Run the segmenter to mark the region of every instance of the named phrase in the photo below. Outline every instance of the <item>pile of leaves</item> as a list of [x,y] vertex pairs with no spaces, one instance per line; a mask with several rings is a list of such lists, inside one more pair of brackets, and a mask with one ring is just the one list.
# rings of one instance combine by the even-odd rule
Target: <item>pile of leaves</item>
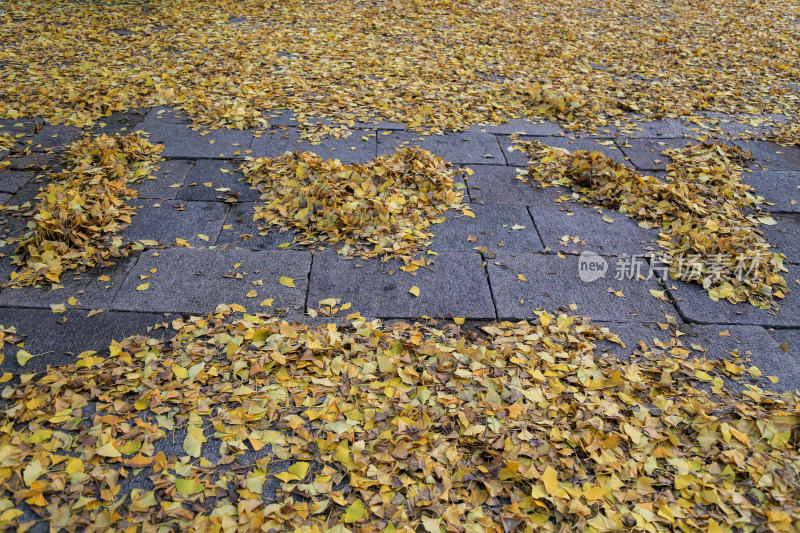
[[16,136],[0,132],[0,151],[5,151],[9,149],[16,144]]
[[794,123],[786,124],[779,127],[769,133],[766,138],[769,140],[784,146],[800,146],[800,124]]
[[623,0],[599,4],[593,0],[511,1],[396,0],[389,2],[365,2],[353,0],[237,0],[148,2],[124,1],[98,4],[68,0],[6,0],[0,13],[0,117],[45,116],[50,122],[87,125],[114,111],[157,105],[177,105],[200,125],[241,128],[259,125],[266,111],[290,107],[304,119],[325,116],[344,123],[382,118],[423,130],[463,129],[472,124],[517,115],[564,121],[568,126],[589,128],[623,119],[629,111],[655,118],[681,116],[704,110],[732,113],[787,113],[797,123],[800,44],[797,3],[783,0],[713,0],[703,1]]
[[367,258],[381,256],[385,259],[395,257],[409,263],[416,252],[431,242],[433,235],[429,228],[431,224],[444,221],[443,214],[447,209],[463,209],[463,185],[454,181],[455,172],[441,159],[418,147],[405,147],[388,156],[381,156],[365,164],[343,164],[338,160],[325,160],[310,152],[289,153],[275,158],[260,158],[246,162],[242,169],[249,182],[261,192],[266,204],[256,206],[255,220],[264,220],[266,231],[271,226],[293,229],[303,234],[294,243],[308,245],[331,244],[340,246],[339,253]]
[[671,277],[685,280],[688,267],[696,269],[687,279],[702,284],[713,300],[726,299],[732,303],[748,302],[762,308],[775,307],[775,299],[785,297],[786,283],[780,272],[785,271],[782,255],[771,251],[768,243],[757,229],[759,222],[774,223],[772,218],[761,216],[758,210],[759,199],[752,194],[753,188],[741,181],[741,167],[749,156],[735,147],[709,143],[664,151],[672,160],[665,181],[649,176],[644,176],[596,151],[568,151],[548,147],[538,141],[518,142],[532,157],[528,173],[542,186],[563,185],[580,194],[581,201],[619,210],[640,221],[643,226],[661,229],[659,244],[665,251],[663,262],[668,264]]
[[124,136],[103,134],[95,137],[87,137],[72,144],[64,156],[64,170],[50,176],[50,182],[39,192],[32,210],[24,214],[30,218],[22,233],[16,240],[17,246],[11,262],[21,268],[12,274],[9,284],[17,286],[33,285],[42,281],[58,283],[63,271],[111,264],[112,258],[128,255],[129,249],[118,234],[129,223],[136,210],[125,204],[125,199],[136,195],[136,191],[127,187],[130,182],[146,176],[163,147],[153,145],[145,138],[135,134]]
[[[397,323],[391,326],[350,315],[346,325],[324,324],[312,327],[262,315],[230,316],[231,308],[222,304],[213,315],[174,320],[172,339],[136,336],[112,343],[107,353],[83,352],[76,365],[23,376],[3,388],[4,417],[0,432],[0,522],[23,524],[37,515],[55,529],[175,527],[194,530],[290,530],[308,526],[439,531],[491,530],[596,531],[640,529],[650,531],[795,531],[800,520],[799,396],[762,389],[750,380],[761,373],[736,351],[722,361],[693,357],[677,336],[641,348],[630,362],[599,352],[596,343],[619,338],[579,317],[541,313],[537,323],[499,323],[482,328],[485,336],[448,326]],[[740,381],[742,393],[731,393],[730,380]]]

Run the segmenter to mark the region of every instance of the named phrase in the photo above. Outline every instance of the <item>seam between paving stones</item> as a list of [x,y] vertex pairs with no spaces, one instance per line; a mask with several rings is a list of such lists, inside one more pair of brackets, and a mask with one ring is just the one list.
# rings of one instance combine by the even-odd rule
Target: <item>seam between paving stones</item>
[[479,253],[482,259],[482,266],[484,273],[490,292],[490,297],[493,305],[494,311],[494,316],[497,321],[499,314],[495,298],[494,293],[492,289],[492,285],[488,270],[488,260],[483,253]]
[[546,247],[543,238],[533,215],[532,210],[533,206],[525,206],[534,228],[540,241],[542,248],[543,254]]
[[313,271],[314,258],[316,254],[313,250],[310,253],[311,257],[308,270],[307,276],[306,291],[304,301],[304,307],[303,312],[306,312],[309,308],[309,301],[311,285],[311,275]]

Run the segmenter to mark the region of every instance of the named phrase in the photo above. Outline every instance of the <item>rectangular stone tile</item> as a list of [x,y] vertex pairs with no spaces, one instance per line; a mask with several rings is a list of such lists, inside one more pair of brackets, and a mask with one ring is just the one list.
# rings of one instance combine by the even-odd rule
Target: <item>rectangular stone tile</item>
[[503,157],[496,137],[490,134],[472,130],[464,132],[425,136],[415,132],[401,131],[392,132],[388,135],[378,135],[378,154],[392,154],[399,146],[419,146],[429,151],[435,155],[455,164],[470,165],[503,164]]
[[671,160],[671,158],[661,153],[670,148],[684,148],[689,141],[685,139],[632,139],[624,140],[620,139],[618,142],[624,154],[631,164],[640,170],[665,170],[667,165]]
[[[174,312],[200,314],[211,312],[221,303],[242,305],[250,311],[273,311],[279,308],[287,308],[294,312],[304,307],[311,256],[310,252],[292,251],[251,251],[241,250],[170,248],[156,252],[148,251],[143,253],[137,264],[123,284],[113,304],[113,310],[152,312]],[[295,288],[286,287],[278,282],[282,276],[294,279]],[[274,298],[273,307],[259,307],[260,302],[269,298]],[[147,290],[136,290],[144,283],[150,283]],[[246,297],[250,291],[255,291],[255,297]],[[158,270],[151,274],[153,268]]]
[[757,194],[763,196],[765,200],[773,205],[764,206],[768,211],[775,212],[800,213],[800,169],[793,171],[758,171],[742,174],[742,181],[746,184],[753,186]]
[[762,232],[767,241],[771,244],[773,250],[782,253],[786,255],[786,261],[793,263],[800,263],[800,214],[773,215],[773,218],[778,223],[772,226],[761,224],[758,227]]
[[[539,141],[550,147],[560,148],[565,149],[571,152],[580,150],[597,151],[619,163],[626,163],[624,155],[615,144],[607,139],[598,139],[578,138],[574,139],[569,137],[543,137],[521,136],[515,140],[524,141]],[[510,137],[498,135],[498,140],[503,150],[508,165],[519,167],[528,167],[529,156],[516,148],[512,151],[509,151],[509,147],[514,146],[514,141]],[[612,144],[599,144],[610,142]]]
[[369,129],[363,130],[353,130],[350,136],[346,138],[323,138],[320,144],[312,144],[305,139],[301,139],[297,128],[285,127],[276,127],[262,133],[260,138],[254,138],[250,148],[252,157],[276,157],[282,155],[287,151],[292,152],[305,151],[312,152],[325,159],[337,159],[344,163],[363,163],[375,159],[377,149],[376,130]]
[[638,139],[645,138],[655,139],[660,138],[682,138],[690,131],[680,120],[668,118],[661,120],[649,120],[638,117],[631,117],[637,126],[627,127],[619,127],[613,124],[598,127],[595,132],[587,133],[578,133],[578,137],[618,138],[634,138]]
[[[736,351],[750,361],[744,365],[746,369],[753,365],[761,370],[764,377],[753,379],[748,378],[741,381],[726,380],[730,389],[737,391],[746,390],[745,384],[751,383],[765,389],[769,389],[781,392],[792,390],[800,390],[800,360],[781,350],[780,346],[764,328],[755,326],[688,325],[680,330],[687,335],[681,338],[685,346],[689,346],[693,343],[706,348],[705,352],[692,351],[694,356],[698,355],[717,360],[727,359],[733,361],[735,357],[730,353]],[[779,382],[774,384],[767,380],[765,376],[778,376]]]
[[200,201],[225,201],[229,199],[240,201],[254,201],[260,199],[260,193],[249,184],[244,178],[242,172],[238,170],[240,162],[228,160],[206,160],[197,161],[190,170],[184,181],[183,187],[177,189],[177,199]]
[[147,110],[145,109],[131,109],[126,112],[113,112],[108,116],[98,119],[96,124],[91,130],[91,134],[96,135],[103,133],[110,135],[117,133],[121,135],[126,135],[132,132],[135,126],[144,120]]
[[536,122],[522,118],[514,118],[496,125],[481,125],[473,126],[471,129],[485,133],[510,135],[516,133],[525,135],[542,136],[564,136],[564,131],[558,123],[550,121]]
[[[519,251],[532,252],[541,251],[543,247],[529,214],[525,207],[496,205],[492,206],[476,206],[471,207],[476,218],[465,216],[457,211],[448,211],[444,214],[446,218],[445,222],[430,227],[435,236],[430,249],[437,252],[446,251],[471,251],[477,247],[486,247],[491,254],[501,251]],[[466,240],[471,236],[475,238],[475,243]]]
[[65,148],[71,143],[81,137],[83,133],[80,129],[72,126],[56,125],[46,124],[32,137],[30,146],[32,151],[59,151]]
[[465,181],[473,204],[482,205],[503,205],[524,206],[543,205],[563,195],[572,195],[571,191],[562,187],[552,187],[542,188],[537,184],[531,181],[528,176],[520,175],[516,167],[491,165],[482,165],[474,167],[472,176],[468,176]]
[[112,340],[120,340],[130,335],[145,334],[158,339],[173,335],[169,329],[152,329],[155,324],[169,320],[163,314],[104,312],[88,318],[86,310],[69,310],[61,314],[53,314],[50,310],[37,309],[0,308],[0,325],[16,327],[18,335],[24,335],[25,350],[37,356],[28,361],[24,367],[20,367],[16,358],[17,346],[7,344],[2,351],[6,358],[0,366],[0,371],[16,373],[45,371],[48,366],[55,367],[77,363],[77,355],[87,350],[95,350],[102,355],[106,354]]
[[155,179],[141,179],[130,186],[138,192],[138,198],[143,199],[175,199],[178,193],[178,188],[172,186],[184,183],[189,172],[194,164],[194,161],[188,160],[168,160],[158,163],[158,169],[151,172],[150,175]]
[[[269,230],[266,235],[261,235],[259,227],[263,225],[263,221],[253,221],[256,203],[250,202],[240,202],[231,206],[216,243],[218,245],[226,245],[251,250],[275,250],[282,244],[291,243],[298,234],[291,231],[281,231],[276,227]],[[229,225],[231,229],[223,229]]]
[[[617,211],[609,209],[600,210],[577,201],[568,200],[560,203],[550,202],[528,208],[544,245],[555,251],[561,251],[579,254],[584,251],[592,251],[600,255],[611,255],[615,256],[641,254],[659,249],[657,243],[658,231],[639,227],[637,221]],[[572,239],[561,239],[565,236],[578,237],[579,243]],[[614,220],[609,224],[604,218]]]
[[[679,324],[678,329],[683,335],[679,336],[680,345],[690,352],[689,358],[702,358],[722,361],[726,359],[735,361],[734,350],[740,354],[745,369],[753,365],[762,370],[764,376],[770,375],[779,377],[778,384],[773,384],[764,377],[753,379],[746,372],[742,380],[724,379],[727,390],[737,393],[746,390],[745,384],[751,384],[780,392],[797,389],[800,385],[800,359],[782,351],[779,345],[764,328],[757,326]],[[599,342],[597,348],[598,353],[617,355],[625,360],[634,358],[639,350],[638,343],[643,342],[650,348],[655,347],[654,338],[662,342],[670,342],[674,335],[672,327],[665,332],[657,324],[595,322],[595,325],[607,327],[611,332],[616,333],[625,344],[625,348],[607,341]]]
[[[579,277],[579,256],[567,255],[563,258],[553,255],[501,253],[493,260],[489,260],[487,265],[492,292],[499,317],[512,319],[535,318],[534,310],[543,309],[553,312],[574,303],[578,308],[571,313],[589,317],[594,320],[623,322],[664,321],[664,314],[678,315],[671,305],[655,298],[649,293],[650,289],[661,290],[660,286],[653,276],[650,280],[632,279],[615,280],[615,258],[598,257],[597,261],[604,261],[606,265],[605,276],[590,282],[584,282]],[[609,288],[622,291],[625,297],[620,297],[608,292]],[[642,261],[640,270],[645,277],[649,274],[647,267]],[[522,281],[518,277],[521,273],[527,281]]]
[[[158,241],[167,245],[175,244],[177,237],[186,240],[193,246],[210,246],[216,241],[228,211],[228,205],[218,202],[197,202],[174,200],[149,200],[144,199],[129,201],[129,205],[138,207],[137,214],[131,218],[131,224],[121,233],[124,239],[134,241],[145,239]],[[198,234],[205,235],[209,240],[199,239]]]
[[292,126],[294,127],[299,126],[299,122],[297,121],[293,110],[289,109],[278,109],[276,110],[262,111],[262,115],[270,126]]
[[[62,288],[51,289],[49,285],[43,284],[42,288],[29,287],[19,288],[4,287],[0,293],[0,307],[49,308],[51,304],[66,304],[69,298],[74,296],[79,302],[74,307],[85,309],[102,309],[107,310],[126,275],[136,262],[136,256],[125,258],[117,258],[113,266],[91,268],[84,272],[70,271],[64,272],[61,276],[60,284]],[[100,280],[100,276],[108,276],[109,281]]]
[[[771,120],[763,121],[764,115],[739,114],[735,115],[716,112],[703,112],[699,114],[706,118],[705,125],[709,127],[721,130],[721,134],[714,134],[715,137],[720,137],[723,139],[738,139],[742,136],[757,136],[768,132],[771,128]],[[756,120],[756,123],[751,123],[752,120]],[[697,127],[695,124],[690,127]]]
[[11,171],[0,171],[0,192],[7,193],[15,193],[37,175],[33,172]]
[[[415,276],[400,270],[398,262],[381,263],[379,259],[364,261],[360,259],[346,260],[331,250],[314,254],[308,301],[311,306],[326,298],[341,298],[343,302],[352,302],[351,312],[359,311],[365,316],[373,316],[383,318],[418,318],[425,314],[436,318],[459,316],[467,316],[474,319],[493,319],[495,315],[488,283],[485,276],[480,254],[473,252],[440,252],[438,256],[426,256],[435,263],[418,270]],[[408,292],[414,285],[420,288],[420,294],[417,298]],[[395,274],[389,275],[388,270],[394,270]]]
[[55,154],[43,152],[31,152],[29,153],[23,153],[6,158],[5,161],[11,163],[4,169],[9,170],[39,172],[51,168],[58,162],[58,158]]
[[755,168],[761,167],[765,169],[774,170],[800,170],[800,147],[787,146],[785,147],[772,142],[762,141],[735,141],[731,142],[743,150],[749,150],[755,160]]
[[149,109],[141,122],[150,123],[154,122],[168,124],[191,124],[191,119],[181,112],[178,111],[173,108],[164,106],[156,106]]
[[10,134],[16,134],[21,133],[28,134],[32,134],[38,131],[44,124],[44,120],[40,118],[21,118],[17,119],[0,119],[0,132]]
[[769,335],[778,343],[781,350],[789,355],[794,361],[800,361],[800,329],[781,329],[769,328],[768,331]]
[[12,197],[13,196],[9,193],[0,193],[0,205],[5,205],[9,203]]
[[677,307],[686,322],[728,324],[759,325],[766,327],[800,327],[800,267],[788,264],[788,273],[783,273],[787,286],[791,291],[785,298],[779,301],[779,308],[777,312],[762,310],[747,303],[737,304],[732,304],[722,300],[715,302],[711,300],[707,293],[697,284],[672,280],[668,280],[667,284],[670,289],[670,295],[676,302]]
[[[148,138],[151,143],[164,145],[164,150],[161,155],[166,158],[203,159],[229,159],[235,157],[244,157],[245,151],[249,149],[253,138],[251,132],[239,130],[223,129],[210,130],[201,128],[197,131],[192,130],[184,124],[175,124],[155,122],[141,122],[134,131],[145,131],[151,134]],[[205,135],[200,134],[205,131],[210,131]]]

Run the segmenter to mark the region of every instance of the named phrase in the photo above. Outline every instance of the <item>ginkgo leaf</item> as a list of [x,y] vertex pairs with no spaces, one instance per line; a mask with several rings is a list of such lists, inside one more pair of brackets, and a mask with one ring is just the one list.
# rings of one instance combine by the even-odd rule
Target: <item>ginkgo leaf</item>
[[416,297],[419,297],[420,295],[420,290],[418,286],[413,286],[407,291],[411,294]]
[[285,276],[281,276],[279,280],[279,284],[286,286],[286,287],[295,288],[294,279]]

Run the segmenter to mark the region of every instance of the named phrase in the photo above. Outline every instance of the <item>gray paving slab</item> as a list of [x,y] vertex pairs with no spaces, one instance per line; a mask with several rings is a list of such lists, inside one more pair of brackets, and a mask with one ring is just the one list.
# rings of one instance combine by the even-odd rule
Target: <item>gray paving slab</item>
[[132,109],[126,112],[112,112],[110,115],[97,120],[97,124],[91,130],[93,135],[104,133],[109,134],[118,133],[123,135],[131,132],[135,126],[141,122],[144,118],[146,113],[144,109]]
[[262,231],[258,228],[263,225],[263,221],[253,221],[256,202],[242,202],[230,206],[230,209],[224,222],[223,227],[216,242],[217,245],[226,245],[251,250],[266,250],[277,249],[280,245],[292,242],[298,234],[291,231],[279,231],[278,227],[265,231],[266,235],[261,235]]
[[742,174],[742,181],[756,189],[757,194],[763,196],[765,200],[771,204],[763,207],[769,211],[777,213],[785,212],[790,213],[800,213],[800,170],[792,171],[756,171]]
[[[742,114],[734,115],[715,112],[703,112],[699,114],[706,118],[705,125],[714,128],[719,128],[721,131],[721,135],[715,134],[716,137],[731,139],[738,139],[744,136],[757,136],[767,132],[772,128],[770,120],[764,121],[764,115],[756,115]],[[697,124],[690,124],[688,128],[697,128]],[[750,121],[757,121],[754,123]]]
[[[70,308],[95,309],[108,310],[112,301],[121,284],[136,261],[136,256],[117,259],[113,266],[91,268],[85,272],[69,271],[62,274],[60,281],[61,288],[52,288],[48,284],[40,288],[33,287],[15,288],[7,287],[0,290],[0,307],[42,308],[49,309],[52,304],[66,304],[71,296],[77,298],[78,302],[75,306],[66,305]],[[107,281],[98,278],[105,276],[111,279]]]
[[755,160],[754,168],[760,167],[764,169],[775,170],[793,170],[797,171],[800,167],[800,147],[789,146],[785,147],[772,142],[762,141],[735,141],[731,142],[743,150],[749,150]]
[[796,170],[788,171],[757,171],[742,174],[742,181],[752,186],[757,190],[753,193],[764,197],[765,203],[762,208],[775,213],[795,213],[800,212],[800,171]]
[[194,164],[194,161],[188,160],[168,160],[158,163],[158,169],[149,174],[154,179],[141,179],[130,186],[139,192],[137,197],[147,199],[175,199],[178,193],[178,188],[174,186],[184,183],[189,172]]
[[737,304],[732,304],[726,301],[714,302],[698,284],[671,280],[667,282],[669,292],[682,316],[688,322],[704,324],[712,323],[725,324],[759,325],[767,327],[800,327],[800,266],[787,264],[788,273],[782,273],[791,292],[779,302],[779,308],[777,312],[759,309],[747,303]]
[[173,108],[164,106],[156,106],[149,109],[141,122],[147,123],[158,122],[156,123],[175,124],[191,124],[191,119],[181,112]]
[[254,201],[260,199],[260,193],[245,181],[242,172],[238,170],[239,162],[228,160],[207,160],[199,160],[193,165],[185,179],[183,187],[177,189],[177,199],[200,201]]
[[637,221],[617,211],[609,209],[600,210],[577,201],[570,200],[559,203],[548,202],[529,208],[536,228],[545,246],[557,251],[562,251],[579,254],[584,251],[589,250],[601,255],[626,255],[641,254],[659,249],[657,244],[658,230],[640,228]]
[[39,192],[46,184],[48,180],[45,175],[41,174],[33,173],[35,177],[26,183],[15,193],[10,201],[11,205],[24,205],[29,202],[31,204],[35,203],[35,199]]
[[[550,147],[563,148],[571,152],[579,150],[596,151],[619,163],[626,163],[623,152],[609,139],[599,139],[560,137],[547,137],[519,136],[518,141],[539,141]],[[529,156],[518,149],[509,152],[509,148],[514,144],[514,140],[507,136],[497,135],[498,141],[502,148],[508,165],[519,167],[528,167]]]
[[635,127],[619,127],[613,124],[599,127],[597,131],[590,133],[576,133],[580,137],[587,137],[614,138],[618,137],[633,138],[683,138],[690,130],[680,120],[668,118],[661,120],[650,120],[632,117],[633,121],[637,123]]
[[464,132],[424,136],[416,132],[396,131],[388,135],[378,135],[378,155],[393,153],[400,145],[419,146],[429,151],[435,155],[455,164],[470,165],[503,164],[503,156],[496,137],[492,134],[469,130]]
[[550,121],[536,122],[522,118],[515,118],[500,123],[496,125],[487,124],[474,126],[469,129],[492,134],[503,134],[507,135],[517,133],[526,135],[543,136],[564,136],[564,131],[558,123]]
[[301,139],[297,128],[289,127],[274,127],[254,139],[250,148],[252,157],[274,157],[282,155],[287,151],[291,152],[306,151],[315,153],[325,159],[337,159],[344,163],[363,163],[375,159],[377,151],[376,130],[372,129],[358,130],[354,129],[348,138],[323,138],[320,144],[313,144],[305,139]]
[[29,153],[21,153],[5,159],[10,164],[5,169],[10,170],[27,171],[38,172],[50,168],[58,162],[58,157],[54,154],[43,152],[31,152]]
[[[664,321],[664,314],[677,315],[675,309],[668,303],[654,298],[648,291],[662,289],[653,276],[650,280],[634,279],[616,279],[617,258],[602,258],[607,264],[605,276],[590,282],[581,281],[579,277],[579,257],[571,255],[563,256],[504,252],[486,263],[498,317],[513,319],[536,318],[534,311],[544,309],[552,312],[574,303],[578,305],[574,313],[601,321],[628,322]],[[646,265],[641,261],[641,273],[646,277],[649,273]],[[608,292],[608,288],[623,292],[624,298]],[[519,280],[519,275],[523,276],[527,281]]]
[[[346,260],[331,250],[315,253],[312,268],[308,300],[310,306],[326,298],[341,298],[343,302],[352,302],[352,311],[359,311],[365,316],[374,316],[384,318],[417,318],[426,315],[437,318],[459,316],[467,316],[474,319],[494,319],[495,313],[488,284],[481,261],[481,256],[476,252],[439,252],[438,256],[427,256],[427,260],[434,259],[434,263],[417,271],[415,276],[401,271],[397,262],[382,263],[376,259],[365,261],[360,259]],[[418,298],[408,292],[414,285],[421,290]]]
[[[201,314],[213,311],[219,303],[240,304],[252,312],[287,308],[293,313],[304,308],[311,258],[310,252],[294,251],[262,251],[207,249],[171,248],[164,250],[144,252],[119,291],[113,303],[113,310],[148,312],[175,312]],[[282,285],[278,282],[282,276],[294,279],[295,289]],[[273,307],[259,307],[260,302],[269,298],[274,298]],[[142,291],[136,288],[148,282],[150,287]],[[255,291],[255,296],[247,297],[250,291]]]
[[[138,207],[136,215],[132,217],[131,224],[121,233],[124,239],[134,241],[145,239],[158,241],[166,245],[174,244],[177,238],[186,240],[193,246],[207,246],[216,242],[228,210],[228,206],[220,202],[199,202],[175,200],[141,200],[129,200],[129,205]],[[207,240],[197,236],[204,234]]]
[[[772,338],[767,330],[761,327],[752,326],[689,325],[680,330],[688,335],[681,338],[688,347],[693,343],[706,348],[707,352],[700,352],[710,359],[721,360],[733,360],[732,352],[737,351],[742,357],[750,359],[745,368],[754,365],[762,371],[764,377],[755,380],[747,379],[740,381],[729,382],[734,390],[745,390],[745,384],[752,383],[762,388],[779,391],[800,390],[800,360],[781,350],[779,343]],[[780,379],[775,385],[767,380],[765,376],[775,376]]]
[[56,125],[46,124],[32,137],[31,150],[38,151],[59,151],[65,148],[71,143],[83,135],[82,129],[71,126]]
[[[800,359],[780,349],[779,343],[772,337],[772,333],[759,326],[705,325],[679,324],[678,331],[682,334],[679,338],[681,346],[690,351],[690,358],[703,358],[721,361],[725,360],[736,361],[734,352],[738,352],[745,369],[755,364],[763,373],[764,377],[752,379],[747,373],[742,380],[725,379],[727,389],[735,393],[739,393],[746,389],[746,383],[781,392],[797,389],[800,385]],[[616,333],[625,344],[624,348],[614,343],[603,341],[598,344],[598,352],[617,355],[624,360],[635,359],[639,343],[643,342],[650,348],[655,347],[654,338],[666,343],[674,336],[673,329],[664,330],[655,323],[616,323],[594,322],[598,326],[607,327],[611,332]],[[780,377],[776,385],[766,379],[767,375]]]
[[781,329],[771,328],[767,330],[769,334],[779,345],[782,351],[786,353],[794,360],[800,362],[800,329]]
[[12,197],[12,194],[8,193],[0,193],[0,205],[5,205],[9,203]]
[[543,250],[543,246],[528,212],[524,207],[499,205],[491,206],[471,206],[476,218],[467,217],[458,211],[446,211],[445,222],[432,225],[431,229],[435,236],[430,249],[436,251],[471,251],[476,248],[485,248],[488,253],[495,253],[502,251],[534,252]]
[[299,123],[295,117],[294,110],[284,108],[280,109],[266,111],[262,111],[262,115],[270,126],[298,126]]
[[629,160],[631,164],[640,170],[665,170],[667,163],[671,162],[671,158],[661,153],[670,148],[682,148],[686,146],[689,141],[685,139],[619,139],[618,142],[624,154]]
[[471,199],[473,204],[484,205],[536,206],[546,204],[564,195],[572,195],[571,191],[562,187],[551,187],[543,188],[533,182],[527,177],[518,173],[518,168],[510,166],[488,165],[476,166],[472,176],[468,176],[466,181]]
[[774,225],[768,225],[760,224],[758,227],[762,232],[767,241],[772,245],[772,249],[786,255],[786,261],[793,263],[800,263],[800,214],[782,214],[771,217],[778,223]]
[[0,171],[0,192],[5,193],[15,193],[37,175],[33,172],[13,171]]
[[166,158],[203,159],[201,158],[218,159],[244,158],[254,135],[249,131],[222,129],[211,130],[202,128],[197,131],[191,129],[184,124],[177,124],[145,121],[136,126],[135,131],[145,131],[151,134],[147,137],[151,143],[164,145],[164,150],[161,155]]
[[44,120],[40,118],[21,118],[17,119],[0,119],[0,132],[7,133],[17,133],[32,134],[39,130],[44,124]]
[[0,366],[0,371],[16,373],[44,371],[49,366],[63,366],[77,362],[77,355],[87,350],[93,350],[101,354],[106,353],[112,340],[120,340],[130,335],[147,334],[156,338],[162,338],[171,334],[170,330],[160,329],[152,329],[155,324],[169,320],[163,314],[104,312],[89,317],[86,310],[71,310],[58,314],[42,309],[7,308],[0,308],[0,324],[7,327],[15,326],[18,335],[26,335],[24,342],[24,349],[35,356],[22,367],[17,362],[16,354],[19,349],[16,345],[6,345],[2,351],[6,358]]

